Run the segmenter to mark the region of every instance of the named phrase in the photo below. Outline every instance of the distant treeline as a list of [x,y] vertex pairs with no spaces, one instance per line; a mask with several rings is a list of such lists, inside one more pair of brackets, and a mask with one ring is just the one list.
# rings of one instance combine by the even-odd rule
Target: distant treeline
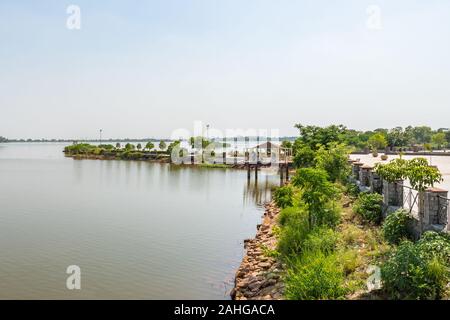
[[370,131],[361,131],[349,129],[342,125],[333,125],[325,127],[309,126],[298,124],[295,126],[299,131],[299,136],[296,142],[297,147],[305,144],[309,146],[321,145],[325,145],[329,143],[343,143],[358,150],[370,149],[373,150],[383,149],[387,147],[396,149],[417,147],[429,150],[445,148],[449,146],[450,140],[450,132],[448,128],[442,128],[435,130],[427,126],[420,126],[397,127],[390,129],[381,128]]

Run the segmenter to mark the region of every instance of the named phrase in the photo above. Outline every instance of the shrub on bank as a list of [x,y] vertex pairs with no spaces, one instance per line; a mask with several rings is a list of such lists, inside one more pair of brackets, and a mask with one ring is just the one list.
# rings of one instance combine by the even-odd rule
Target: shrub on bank
[[446,233],[441,233],[430,231],[426,231],[422,236],[420,240],[416,244],[419,248],[421,253],[425,258],[430,259],[435,257],[441,260],[450,268],[450,235]]
[[303,218],[306,214],[305,209],[301,207],[286,207],[280,211],[278,218],[278,222],[281,226],[285,226],[289,224],[294,221],[294,222]]
[[280,187],[275,190],[273,194],[273,198],[275,202],[278,207],[284,209],[282,208],[291,207],[293,204],[294,190],[291,185],[287,185],[287,186]]
[[403,240],[411,238],[411,236],[408,231],[408,224],[411,219],[408,212],[404,209],[400,209],[395,212],[389,215],[384,222],[382,228],[383,236],[389,243],[394,244],[399,244]]
[[336,299],[343,298],[346,292],[344,285],[344,274],[341,265],[334,254],[327,255],[320,251],[306,251],[299,257],[298,257],[289,264],[293,267],[287,271],[287,275],[285,280],[286,288],[285,294],[288,299],[308,300],[323,299]]
[[446,284],[450,281],[448,266],[440,259],[436,256],[423,252],[424,248],[409,241],[405,241],[393,252],[391,256],[381,267],[381,273],[384,289],[389,296],[394,299],[440,299],[445,291]]
[[303,211],[290,211],[291,216],[286,217],[285,224],[282,228],[279,236],[278,243],[278,250],[283,257],[288,257],[297,255],[301,253],[304,243],[307,238],[310,231],[308,219],[308,215]]
[[356,198],[359,196],[360,192],[360,190],[357,184],[352,182],[348,182],[345,186],[344,192],[351,197]]
[[354,212],[361,216],[363,220],[370,223],[379,224],[382,218],[382,201],[383,199],[381,195],[374,193],[371,194],[367,193],[361,193],[358,198],[355,202],[354,207]]

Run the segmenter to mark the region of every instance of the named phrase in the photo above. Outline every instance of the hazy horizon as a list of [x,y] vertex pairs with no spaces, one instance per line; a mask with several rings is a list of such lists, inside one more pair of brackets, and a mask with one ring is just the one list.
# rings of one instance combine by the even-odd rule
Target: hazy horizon
[[[178,128],[192,129],[194,121],[199,120],[217,129],[279,129],[281,137],[297,135],[294,123],[319,125],[342,124],[352,129],[365,130],[412,125],[427,125],[434,128],[449,127],[450,109],[450,92],[447,87],[450,80],[450,25],[448,1],[365,1],[347,0],[336,3],[325,1],[230,1],[179,0],[140,2],[113,1],[94,3],[85,0],[73,1],[5,1],[0,3],[0,120],[0,135],[13,139],[96,139],[99,129],[103,129],[103,139],[126,137],[167,138]],[[81,29],[69,30],[66,25],[71,14],[65,11],[72,3],[81,9]]]

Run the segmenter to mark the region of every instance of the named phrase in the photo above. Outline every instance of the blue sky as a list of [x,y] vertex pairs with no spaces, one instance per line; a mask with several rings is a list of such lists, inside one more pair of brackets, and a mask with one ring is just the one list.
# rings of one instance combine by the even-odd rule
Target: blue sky
[[[341,123],[359,129],[426,124],[435,127],[449,127],[450,111],[450,1],[373,1],[227,0],[103,1],[17,1],[1,0],[0,6],[0,135],[12,138],[73,138],[96,137],[99,128],[103,129],[105,137],[151,137],[170,136],[172,131],[178,128],[192,129],[193,121],[200,120],[218,129],[277,128],[283,134],[295,134],[294,123],[319,124]],[[81,8],[81,30],[66,29],[67,8],[72,3]],[[371,30],[366,26],[368,5],[377,5],[381,11],[381,30]]]

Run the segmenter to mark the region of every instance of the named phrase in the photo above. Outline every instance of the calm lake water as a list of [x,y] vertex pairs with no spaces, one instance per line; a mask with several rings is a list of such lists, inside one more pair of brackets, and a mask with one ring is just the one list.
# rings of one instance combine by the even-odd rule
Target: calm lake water
[[[255,185],[253,178],[248,184],[245,170],[204,169],[138,162],[87,160],[75,160],[63,157],[62,150],[65,144],[51,143],[0,144],[0,298],[57,299],[116,299],[217,299],[228,298],[228,292],[232,287],[234,273],[240,263],[243,253],[243,239],[253,237],[263,212],[262,204],[270,198],[270,188],[278,183],[278,177],[262,174]],[[66,290],[66,267],[77,264],[81,269],[81,290]]]

